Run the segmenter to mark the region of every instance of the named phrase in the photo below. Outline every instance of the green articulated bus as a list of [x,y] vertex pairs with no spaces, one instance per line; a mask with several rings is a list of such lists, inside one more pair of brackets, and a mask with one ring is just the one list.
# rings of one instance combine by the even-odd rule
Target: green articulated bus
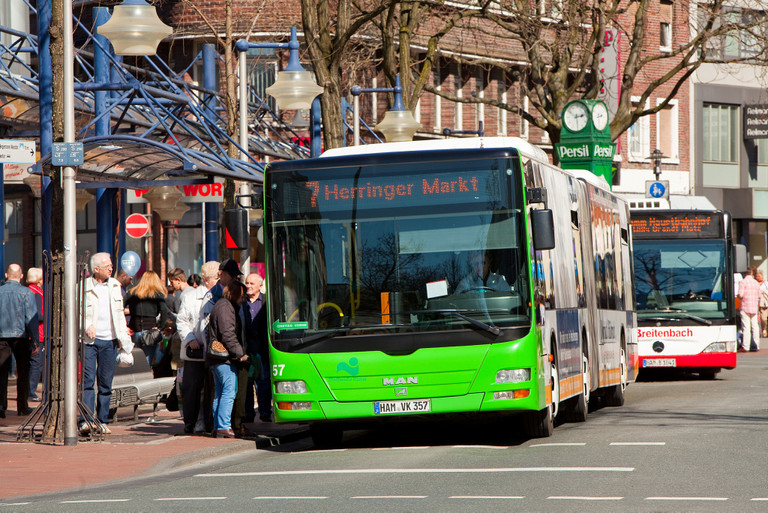
[[590,401],[600,398],[605,405],[622,405],[625,386],[636,377],[637,357],[628,206],[590,173],[565,171],[549,164],[544,151],[516,138],[469,138],[362,146],[328,151],[320,158],[271,164],[265,173],[264,198],[270,352],[276,422],[308,422],[317,445],[340,443],[344,428],[360,422],[455,413],[506,414],[532,437],[550,437],[557,413],[572,421],[586,421]]

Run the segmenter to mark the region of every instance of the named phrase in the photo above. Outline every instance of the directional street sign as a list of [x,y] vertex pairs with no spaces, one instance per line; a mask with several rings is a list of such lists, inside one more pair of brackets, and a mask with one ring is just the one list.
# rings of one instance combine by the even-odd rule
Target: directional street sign
[[646,181],[646,185],[645,189],[646,193],[646,197],[658,199],[665,199],[669,197],[669,181]]
[[83,164],[84,154],[82,143],[73,142],[71,143],[53,143],[51,163],[56,166],[78,166]]
[[36,148],[35,141],[30,141],[12,140],[0,139],[0,164],[10,163],[17,164],[34,164],[36,161]]
[[148,219],[143,215],[135,213],[128,216],[125,222],[126,234],[134,238],[141,238],[147,235],[150,230],[150,225]]

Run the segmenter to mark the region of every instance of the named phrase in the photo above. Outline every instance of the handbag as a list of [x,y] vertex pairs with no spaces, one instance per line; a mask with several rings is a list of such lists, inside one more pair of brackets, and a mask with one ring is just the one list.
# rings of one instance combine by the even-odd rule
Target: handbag
[[151,328],[143,331],[141,335],[141,341],[144,347],[151,347],[163,340],[162,332],[157,328]]
[[134,360],[132,352],[128,352],[121,348],[117,353],[116,358],[116,365],[119,367],[123,367],[125,368],[134,366]]
[[208,356],[215,360],[225,361],[229,359],[229,352],[222,342],[214,339],[208,346]]
[[188,359],[193,359],[200,360],[204,358],[203,348],[202,346],[195,349],[188,345],[187,344],[185,352]]

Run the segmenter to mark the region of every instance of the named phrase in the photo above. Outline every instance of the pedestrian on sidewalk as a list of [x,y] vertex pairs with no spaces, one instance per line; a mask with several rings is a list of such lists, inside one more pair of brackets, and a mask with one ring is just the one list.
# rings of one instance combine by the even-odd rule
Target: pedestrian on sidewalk
[[[187,289],[191,291],[182,295],[176,322],[177,330],[181,339],[181,346],[180,355],[183,363],[180,389],[182,393],[182,404],[184,420],[184,433],[189,434],[213,431],[213,426],[208,424],[210,417],[210,401],[203,397],[208,374],[204,361],[205,347],[205,340],[196,338],[196,329],[204,303],[207,299],[208,292],[217,284],[219,277],[219,261],[208,261],[201,267],[201,286]],[[200,430],[195,429],[201,410],[201,401],[203,405],[203,425]]]
[[755,278],[757,271],[755,267],[750,267],[744,279],[739,282],[738,295],[740,299],[740,309],[742,332],[742,346],[738,351],[745,352],[749,351],[754,352],[759,350],[760,332],[759,315],[759,310],[760,286]]
[[232,428],[231,421],[233,407],[238,385],[238,369],[247,365],[250,357],[243,351],[242,334],[242,323],[238,313],[245,296],[245,287],[241,281],[232,281],[223,289],[222,298],[217,301],[210,314],[207,332],[207,342],[210,348],[211,344],[218,344],[222,350],[226,349],[228,356],[223,358],[214,357],[209,350],[206,354],[206,363],[211,369],[214,379],[215,392],[213,402],[214,429],[217,437],[232,438],[236,436]]
[[756,274],[756,279],[760,285],[759,314],[762,333],[762,337],[768,337],[768,282],[765,281],[763,272],[759,269]]
[[38,309],[38,335],[37,354],[33,349],[33,355],[31,358],[29,400],[35,401],[39,401],[36,391],[47,362],[46,358],[44,334],[44,312],[43,289],[42,290],[43,279],[42,268],[32,267],[27,270],[26,280],[28,287],[35,295],[36,304]]
[[[164,328],[168,316],[168,312],[165,297],[165,287],[155,271],[146,271],[142,276],[137,285],[130,289],[124,298],[124,303],[130,314],[130,327],[134,344],[142,349],[149,364],[153,371],[153,377],[160,377],[153,364],[156,348],[162,341],[162,334],[160,330]],[[150,345],[145,343],[144,334],[148,331],[156,335],[154,342]]]
[[265,295],[262,291],[264,280],[258,273],[250,273],[245,281],[247,298],[243,303],[241,310],[244,321],[245,343],[246,348],[252,359],[253,373],[256,377],[249,381],[246,390],[247,394],[244,404],[247,418],[249,408],[253,410],[253,384],[256,388],[259,418],[263,422],[272,422],[272,398],[271,383],[269,371],[269,353],[267,337],[267,321]]
[[[82,366],[83,398],[84,405],[97,415],[98,420],[104,425],[104,434],[112,433],[107,426],[110,420],[109,413],[117,350],[123,347],[133,347],[127,328],[120,282],[111,277],[113,267],[110,254],[103,252],[94,254],[90,260],[91,276],[85,279],[84,285],[85,318],[83,324],[85,328],[84,337],[85,341]],[[80,430],[83,435],[90,431],[90,425],[81,421]],[[98,396],[94,386],[98,385]]]
[[32,411],[28,405],[30,378],[30,359],[33,354],[37,355],[39,339],[38,321],[39,315],[34,292],[20,284],[23,274],[22,268],[14,262],[8,266],[5,276],[7,281],[0,287],[0,418],[6,418],[8,378],[11,364],[11,355],[15,355],[17,380],[17,415],[28,415]]

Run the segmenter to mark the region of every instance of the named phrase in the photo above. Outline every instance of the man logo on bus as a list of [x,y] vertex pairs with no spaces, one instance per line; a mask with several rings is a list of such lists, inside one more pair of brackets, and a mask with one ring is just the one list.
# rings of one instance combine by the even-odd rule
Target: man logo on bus
[[337,365],[337,372],[344,371],[353,376],[357,376],[359,372],[358,359],[353,357],[347,362],[339,362]]
[[386,386],[395,385],[414,384],[418,384],[418,377],[400,377],[396,378],[383,378],[383,385]]

